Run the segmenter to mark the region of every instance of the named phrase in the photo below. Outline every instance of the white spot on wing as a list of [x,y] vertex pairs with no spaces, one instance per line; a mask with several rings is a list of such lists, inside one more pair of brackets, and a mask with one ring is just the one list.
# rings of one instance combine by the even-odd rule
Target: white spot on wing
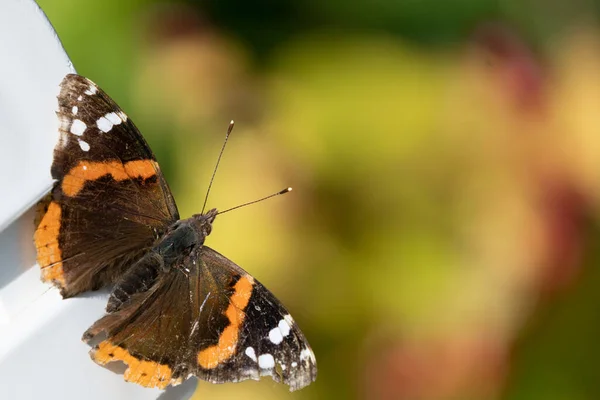
[[304,360],[304,359],[308,358],[308,351],[307,349],[303,349],[300,354],[300,359]]
[[256,362],[257,360],[257,359],[254,348],[252,347],[247,347],[245,351],[245,354],[251,359]]
[[104,117],[100,117],[96,122],[97,126],[101,131],[106,133],[110,131],[112,129],[113,125],[108,119]]
[[97,88],[94,84],[90,82],[89,88],[84,93],[88,95],[92,95],[97,93]]
[[275,362],[273,357],[271,354],[265,353],[267,354],[263,354],[258,357],[258,363],[260,368],[263,369],[269,369],[274,367],[275,366]]
[[313,363],[315,362],[315,358],[314,354],[311,349],[306,348],[302,350],[300,354],[300,359],[302,360],[306,360],[310,358],[310,359]]
[[72,123],[70,130],[71,133],[75,135],[81,136],[84,132],[86,130],[87,126],[84,122],[78,119],[75,119]]
[[77,100],[80,101],[83,99],[83,96],[79,95],[81,96],[78,96]]
[[83,165],[83,170],[87,170],[87,166],[85,165]]
[[73,115],[77,115],[78,109],[78,107],[77,106],[73,106],[72,109],[72,113]]
[[279,327],[274,327],[276,328],[271,329],[269,333],[269,337],[270,341],[274,344],[278,344],[282,342],[283,341],[283,337]]
[[107,119],[114,125],[118,125],[122,123],[122,121],[121,119],[116,113],[112,112],[105,115],[106,120]]
[[278,326],[279,330],[280,330],[283,337],[285,337],[289,335],[291,329],[290,324],[285,320],[287,319],[283,319],[279,321]]
[[297,361],[296,363],[295,361],[291,363],[291,366],[295,368],[298,364],[297,365]]
[[78,142],[80,147],[84,152],[88,152],[90,149],[90,145],[86,142],[80,139],[78,139]]

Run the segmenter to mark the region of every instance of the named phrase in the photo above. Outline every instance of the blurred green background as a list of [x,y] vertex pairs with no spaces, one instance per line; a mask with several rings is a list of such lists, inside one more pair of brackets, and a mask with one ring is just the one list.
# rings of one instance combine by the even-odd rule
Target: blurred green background
[[39,0],[79,72],[95,81],[117,101],[143,132],[162,165],[184,218],[200,210],[212,169],[230,119],[237,121],[208,204],[221,210],[292,185],[292,194],[219,217],[208,243],[255,275],[284,302],[309,339],[320,367],[317,382],[292,395],[269,379],[221,386],[200,382],[195,399],[472,399],[600,399],[600,228],[600,60],[599,1],[442,0],[316,1],[238,0],[161,2],[153,0]]

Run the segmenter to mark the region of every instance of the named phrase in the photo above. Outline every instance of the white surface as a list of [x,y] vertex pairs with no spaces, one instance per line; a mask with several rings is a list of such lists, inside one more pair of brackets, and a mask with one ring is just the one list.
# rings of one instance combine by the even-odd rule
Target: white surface
[[[32,0],[0,0],[0,140],[0,185],[3,189],[3,195],[0,201],[0,231],[16,217],[30,207],[52,184],[49,167],[52,159],[52,150],[58,138],[57,121],[55,114],[58,85],[66,74],[74,71],[73,67],[54,31],[43,13]],[[10,187],[10,195],[6,195]]]
[[50,168],[53,150],[58,137],[58,122],[56,116],[58,85],[66,74],[74,70],[55,33],[45,16],[32,0],[0,0],[0,185],[2,192],[0,205],[0,399],[7,399],[155,399],[177,399],[190,398],[197,381],[191,378],[184,384],[164,392],[124,382],[122,377],[94,363],[88,355],[89,347],[80,340],[82,334],[92,323],[103,315],[107,295],[96,293],[74,299],[62,300],[57,290],[41,282],[39,269],[35,263],[35,250],[33,245],[34,213],[30,207],[39,200],[51,186]]

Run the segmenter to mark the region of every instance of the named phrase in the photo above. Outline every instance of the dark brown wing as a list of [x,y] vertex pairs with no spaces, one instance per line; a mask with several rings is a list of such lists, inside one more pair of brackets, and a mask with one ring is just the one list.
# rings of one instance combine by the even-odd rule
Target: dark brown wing
[[210,328],[199,331],[196,336],[196,343],[200,343],[199,351],[195,354],[196,373],[199,377],[214,383],[235,382],[247,379],[258,379],[262,376],[271,376],[275,381],[285,383],[292,391],[300,389],[310,384],[316,379],[317,371],[315,356],[303,333],[280,301],[259,282],[234,263],[217,252],[205,246],[200,259],[209,270],[220,271],[225,274],[237,273],[240,278],[233,285],[234,289],[225,313],[229,323],[225,329],[219,331],[217,344],[204,344],[214,331]]
[[118,279],[127,267],[138,259],[179,215],[170,191],[151,150],[133,123],[107,95],[91,81],[79,75],[70,74],[64,78],[58,98],[59,107],[60,139],[54,151],[54,159],[51,172],[56,181],[46,211],[37,228],[34,239],[37,250],[37,259],[42,271],[42,279],[58,286],[63,297],[70,297],[84,291],[95,290]]
[[170,384],[175,385],[192,375],[213,383],[235,382],[267,375],[290,386],[291,391],[299,389],[316,380],[316,362],[312,351],[303,334],[285,308],[266,288],[234,263],[205,245],[195,252],[180,266],[166,273],[150,263],[141,262],[136,265],[136,279],[126,280],[125,286],[140,281],[145,290],[134,290],[129,286],[125,290],[132,294],[130,299],[98,321],[84,335],[84,341],[97,342],[99,337],[105,337],[91,352],[92,357],[99,365],[121,360],[128,365],[123,378],[145,386],[163,388]]

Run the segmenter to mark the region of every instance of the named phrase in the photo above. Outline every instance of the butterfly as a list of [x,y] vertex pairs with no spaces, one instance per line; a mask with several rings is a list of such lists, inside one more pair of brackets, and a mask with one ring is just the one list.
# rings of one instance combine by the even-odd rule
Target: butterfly
[[305,387],[316,379],[317,370],[315,356],[305,337],[285,307],[257,280],[233,262],[204,244],[218,213],[216,209],[181,220],[172,194],[153,153],[135,125],[111,98],[88,78],[69,73],[62,81],[58,98],[59,140],[55,148],[51,174],[55,182],[34,237],[42,280],[56,285],[64,299],[113,284],[104,315],[83,334],[83,340],[92,345],[91,358],[100,365],[121,361],[127,365],[123,379],[148,387],[162,388],[180,383],[192,375],[212,383],[236,382],[268,376],[289,386],[292,391]]

